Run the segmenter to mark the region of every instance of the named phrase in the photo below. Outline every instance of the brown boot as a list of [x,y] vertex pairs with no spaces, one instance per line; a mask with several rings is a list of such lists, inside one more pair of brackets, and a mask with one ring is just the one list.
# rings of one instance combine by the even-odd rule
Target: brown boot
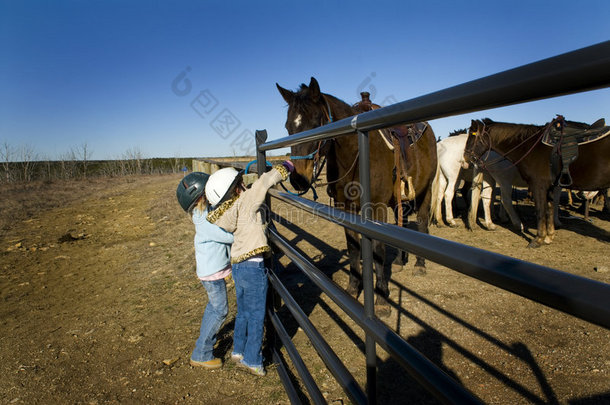
[[222,362],[220,358],[215,358],[213,359],[208,361],[202,362],[204,361],[198,361],[191,359],[190,360],[190,365],[196,367],[203,367],[209,369],[214,369],[221,368],[222,366]]

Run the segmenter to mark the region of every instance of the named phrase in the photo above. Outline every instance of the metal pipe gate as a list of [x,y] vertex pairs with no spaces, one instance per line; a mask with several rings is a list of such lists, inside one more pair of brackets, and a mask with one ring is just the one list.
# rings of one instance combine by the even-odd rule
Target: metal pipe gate
[[[303,329],[330,371],[355,404],[376,403],[376,343],[385,350],[417,381],[441,401],[448,403],[480,403],[479,399],[467,391],[390,329],[375,316],[373,304],[374,297],[371,241],[375,239],[399,249],[407,251],[487,283],[601,326],[610,329],[610,285],[435,237],[392,225],[372,222],[367,215],[371,212],[363,208],[361,216],[275,190],[268,193],[277,199],[360,233],[362,238],[364,306],[344,292],[270,227],[270,241],[277,250],[285,255],[366,332],[367,385],[363,390],[297,304],[274,271],[270,272],[269,278],[273,291],[279,296]],[[358,133],[360,154],[361,207],[370,206],[368,131],[397,125],[429,120],[486,109],[601,88],[610,86],[610,41],[602,43],[530,64],[328,124],[322,127],[266,143],[266,131],[256,131],[257,162],[265,162],[266,151]],[[293,403],[301,403],[279,351],[278,339],[285,348],[313,402],[319,405],[326,402],[281,323],[272,300],[267,312],[276,335],[271,338],[274,362],[278,363],[278,372]],[[264,172],[264,165],[258,165],[259,176]]]

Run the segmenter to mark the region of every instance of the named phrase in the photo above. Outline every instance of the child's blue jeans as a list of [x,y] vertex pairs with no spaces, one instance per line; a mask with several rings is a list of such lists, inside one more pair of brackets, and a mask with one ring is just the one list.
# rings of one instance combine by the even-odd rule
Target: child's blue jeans
[[266,298],[268,286],[267,277],[267,271],[263,262],[249,260],[232,265],[232,272],[235,283],[237,308],[234,331],[234,341],[233,354],[243,354],[242,362],[249,367],[263,367],[262,352],[262,345]]
[[197,339],[195,348],[191,356],[192,360],[204,362],[212,360],[214,357],[212,352],[216,341],[216,336],[218,331],[225,320],[228,313],[228,308],[226,286],[224,279],[210,281],[201,281],[207,292],[208,300],[201,322],[199,339]]

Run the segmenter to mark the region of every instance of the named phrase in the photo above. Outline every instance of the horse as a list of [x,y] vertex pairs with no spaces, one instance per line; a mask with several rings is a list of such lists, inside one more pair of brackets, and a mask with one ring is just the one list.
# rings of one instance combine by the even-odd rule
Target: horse
[[[543,126],[497,122],[487,119],[483,120],[472,120],[464,153],[464,158],[469,161],[481,165],[480,157],[488,150],[494,150],[513,163],[517,168],[521,176],[526,182],[533,196],[537,219],[537,233],[527,247],[535,248],[551,243],[555,235],[555,226],[553,218],[553,208],[554,192],[558,184],[565,188],[586,191],[602,190],[610,186],[610,166],[607,161],[610,154],[610,136],[605,136],[595,141],[589,141],[578,146],[578,155],[569,166],[571,182],[568,187],[560,182],[566,168],[563,162],[559,162],[562,173],[558,174],[557,169],[552,167],[553,163],[552,154],[553,148],[543,143],[542,139],[553,127],[559,123],[558,118]],[[583,128],[592,127],[581,123],[570,123]]]
[[[291,185],[298,191],[308,190],[316,182],[323,163],[327,161],[327,191],[337,207],[353,213],[360,212],[359,150],[357,137],[349,135],[322,142],[298,145],[291,148],[291,156],[295,169],[290,177]],[[321,92],[317,80],[312,77],[308,85],[302,84],[296,92],[283,88],[276,83],[278,90],[288,105],[285,127],[289,135],[319,127],[332,121],[347,118],[363,111],[362,106],[352,106],[334,96]],[[387,206],[399,211],[398,206],[402,204],[401,189],[401,172],[395,168],[395,154],[384,135],[388,135],[388,130],[370,131],[369,139],[370,149],[371,216],[373,220],[387,222]],[[411,178],[408,186],[413,186],[415,196],[413,205],[417,213],[417,227],[420,232],[428,233],[429,219],[433,199],[436,194],[432,189],[435,182],[437,165],[435,136],[431,127],[427,124],[424,133],[407,151],[406,170]],[[375,288],[377,293],[376,308],[380,316],[387,316],[390,312],[388,300],[389,295],[388,282],[389,275],[385,270],[385,245],[373,239],[373,255],[376,278]],[[362,288],[360,261],[360,238],[358,233],[345,229],[350,271],[347,292],[357,298]],[[425,259],[417,256],[413,275],[425,275]],[[401,267],[408,261],[406,254],[400,251],[394,262]],[[408,126],[401,126],[390,129],[398,133],[406,131]],[[403,220],[407,210],[396,220]]]
[[462,180],[472,182],[468,222],[469,229],[473,230],[476,222],[479,203],[481,197],[483,201],[484,219],[483,226],[489,230],[495,230],[496,227],[491,218],[491,212],[490,208],[494,189],[496,184],[500,187],[502,204],[515,229],[522,230],[523,226],[512,205],[512,185],[521,186],[525,184],[515,167],[495,152],[490,151],[481,157],[485,164],[485,169],[473,168],[464,160],[464,150],[468,134],[467,130],[456,131],[437,143],[437,150],[439,165],[441,171],[439,179],[439,194],[434,212],[434,219],[440,224],[442,220],[441,203],[445,201],[445,218],[450,227],[458,227],[453,217],[452,202],[456,190]]

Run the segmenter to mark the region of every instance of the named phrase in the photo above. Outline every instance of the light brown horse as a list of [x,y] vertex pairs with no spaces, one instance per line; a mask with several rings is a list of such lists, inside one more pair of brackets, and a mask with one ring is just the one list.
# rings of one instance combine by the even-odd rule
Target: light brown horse
[[[472,120],[464,154],[465,159],[476,164],[480,163],[480,157],[487,151],[491,149],[499,153],[515,164],[533,195],[537,218],[537,236],[529,242],[529,247],[539,247],[543,244],[550,244],[555,235],[555,228],[553,218],[553,190],[559,175],[551,169],[552,148],[542,143],[542,138],[551,123],[542,126],[496,122],[489,119]],[[598,140],[578,146],[578,157],[569,166],[572,183],[568,188],[578,190],[602,190],[610,187],[610,136],[606,136]],[[570,123],[585,128],[590,126],[580,123]]]
[[[324,142],[302,144],[291,148],[291,158],[296,168],[290,179],[296,190],[307,190],[316,182],[324,158],[327,162],[328,193],[333,199],[336,207],[355,213],[360,211],[359,153],[357,136],[348,135]],[[332,95],[321,93],[318,82],[312,76],[309,86],[302,84],[296,93],[276,85],[289,107],[285,127],[290,135],[312,129],[336,120],[346,118],[361,112]],[[427,233],[432,199],[437,193],[432,190],[437,168],[436,138],[429,124],[423,135],[407,152],[407,165],[416,194],[412,206],[416,207],[418,231]],[[394,153],[376,130],[370,132],[370,170],[372,219],[387,222],[387,207],[396,208],[401,198],[395,194],[400,191],[400,176],[396,174]],[[385,245],[373,240],[373,256],[375,264],[378,314],[382,316],[390,314],[387,299],[389,295],[388,282],[389,275],[385,270]],[[360,238],[358,233],[345,229],[350,267],[350,279],[347,292],[357,297],[362,289],[360,262]],[[425,274],[425,258],[417,257],[414,274]],[[397,258],[401,267],[406,261],[406,256],[400,252]]]

